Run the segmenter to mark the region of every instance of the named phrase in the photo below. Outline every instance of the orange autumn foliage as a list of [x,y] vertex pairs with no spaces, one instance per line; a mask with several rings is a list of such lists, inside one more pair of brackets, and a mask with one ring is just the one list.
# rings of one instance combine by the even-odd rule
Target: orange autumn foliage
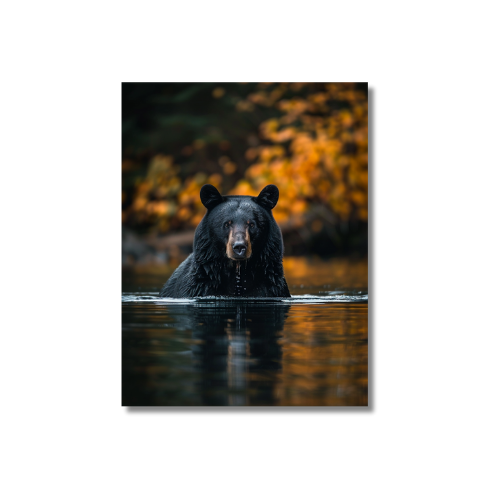
[[[131,227],[140,226],[164,233],[196,227],[205,213],[198,194],[202,185],[209,183],[228,194],[255,195],[267,184],[276,184],[280,190],[280,200],[273,213],[281,227],[306,228],[314,232],[346,222],[368,220],[368,104],[366,92],[353,83],[263,83],[254,86],[245,98],[234,101],[234,114],[241,115],[264,116],[258,110],[265,110],[268,116],[248,138],[248,148],[241,153],[239,162],[231,153],[229,141],[220,140],[211,172],[188,173],[194,170],[184,168],[183,159],[208,148],[206,139],[197,138],[180,147],[181,154],[175,158],[170,154],[155,154],[149,161],[146,174],[137,178],[122,214],[123,221]],[[218,102],[228,94],[223,86],[216,86],[211,93],[211,98]],[[123,169],[128,172],[132,168],[125,159]]]
[[[246,170],[245,179],[240,180],[232,191],[233,194],[253,194],[272,182],[280,187],[280,201],[275,210],[275,217],[279,223],[305,224],[315,206],[326,207],[335,219],[345,221],[352,219],[367,221],[368,215],[368,105],[366,93],[355,89],[355,84],[345,83],[326,84],[324,92],[314,92],[314,84],[280,84],[275,89],[263,84],[262,90],[248,96],[248,102],[257,105],[278,108],[282,113],[281,117],[269,119],[260,125],[261,136],[272,144],[250,148],[245,156],[255,162]],[[312,92],[306,96],[279,100],[289,88],[299,90],[310,87]],[[338,107],[328,103],[342,102],[344,106]],[[247,106],[240,104],[243,112]]]

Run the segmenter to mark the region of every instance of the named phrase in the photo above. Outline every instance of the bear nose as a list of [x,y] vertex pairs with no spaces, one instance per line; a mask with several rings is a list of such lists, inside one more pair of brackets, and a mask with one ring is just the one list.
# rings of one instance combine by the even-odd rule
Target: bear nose
[[240,242],[236,242],[232,247],[235,254],[236,255],[239,257],[243,257],[245,255],[247,248],[247,247],[244,243]]

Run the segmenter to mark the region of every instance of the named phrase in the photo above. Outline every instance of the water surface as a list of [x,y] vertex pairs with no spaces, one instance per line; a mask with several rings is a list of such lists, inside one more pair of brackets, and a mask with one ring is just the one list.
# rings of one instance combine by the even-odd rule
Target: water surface
[[209,298],[197,299],[165,299],[158,296],[159,290],[176,266],[152,266],[124,268],[122,304],[123,406],[295,406],[364,406],[368,404],[368,330],[367,262],[340,259],[324,260],[289,258],[284,261],[285,273],[292,297],[288,299]]

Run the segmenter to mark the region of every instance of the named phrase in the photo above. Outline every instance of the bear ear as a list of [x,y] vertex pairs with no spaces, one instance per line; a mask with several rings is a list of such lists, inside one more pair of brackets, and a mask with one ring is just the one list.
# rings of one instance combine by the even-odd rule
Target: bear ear
[[254,201],[263,207],[267,209],[272,210],[276,205],[278,201],[279,195],[279,191],[276,186],[271,184],[262,189],[260,193],[257,198],[254,198]]
[[212,185],[206,184],[201,188],[200,195],[201,200],[204,206],[208,209],[214,208],[217,205],[223,201],[223,199],[218,190]]

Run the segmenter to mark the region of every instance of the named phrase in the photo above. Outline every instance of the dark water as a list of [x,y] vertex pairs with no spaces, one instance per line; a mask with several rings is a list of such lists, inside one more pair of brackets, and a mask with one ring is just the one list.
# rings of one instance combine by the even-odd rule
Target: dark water
[[157,292],[174,268],[154,266],[123,269],[123,329],[122,346],[123,364],[122,403],[126,406],[247,406],[364,406],[368,404],[368,306],[366,261],[331,260],[327,261],[290,258],[285,260],[285,272],[292,298],[283,300],[275,299],[160,299]]

